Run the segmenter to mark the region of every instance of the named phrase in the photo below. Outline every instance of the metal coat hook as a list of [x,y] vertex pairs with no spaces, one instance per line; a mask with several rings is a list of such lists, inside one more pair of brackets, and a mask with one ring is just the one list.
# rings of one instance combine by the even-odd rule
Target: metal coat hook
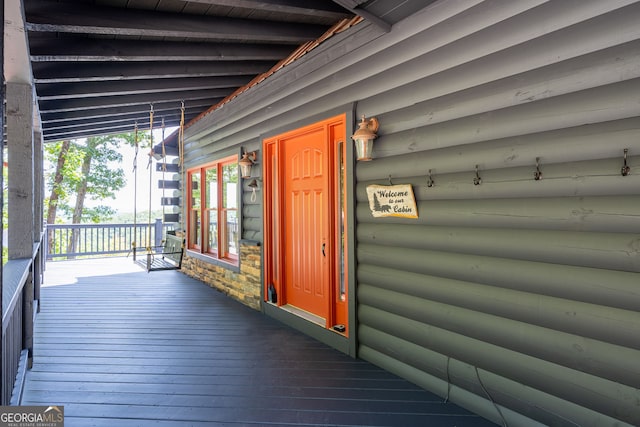
[[475,171],[476,175],[474,179],[473,180],[474,185],[480,185],[482,182],[482,180],[479,174],[479,167],[477,164],[475,167]]
[[432,177],[432,171],[430,168],[428,172],[427,187],[431,188],[435,185],[435,183]]
[[389,185],[391,186],[393,185],[391,175],[388,176]]
[[625,148],[624,151],[624,163],[622,168],[621,169],[621,174],[622,176],[626,176],[629,175],[631,169],[627,164],[627,162],[628,148]]
[[536,157],[536,170],[534,173],[534,178],[536,181],[541,180],[543,175],[540,169],[540,162],[539,164],[540,158],[538,157]]

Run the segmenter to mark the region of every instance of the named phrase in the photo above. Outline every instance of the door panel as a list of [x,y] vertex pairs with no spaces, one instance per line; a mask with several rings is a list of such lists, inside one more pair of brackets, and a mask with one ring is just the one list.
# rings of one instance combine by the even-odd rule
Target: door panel
[[284,204],[285,224],[285,294],[287,303],[326,319],[328,303],[327,297],[329,273],[325,270],[330,266],[327,260],[327,204],[326,153],[326,137],[324,131],[320,130],[293,137],[284,141],[284,156],[283,161],[285,172]]

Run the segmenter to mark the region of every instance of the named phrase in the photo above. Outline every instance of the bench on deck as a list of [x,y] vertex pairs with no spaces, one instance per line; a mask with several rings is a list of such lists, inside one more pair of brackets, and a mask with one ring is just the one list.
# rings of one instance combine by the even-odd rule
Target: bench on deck
[[148,271],[169,270],[180,269],[181,267],[184,250],[184,238],[176,236],[175,234],[168,232],[165,238],[164,245],[160,247],[158,247],[159,251],[149,249],[142,258],[135,261]]

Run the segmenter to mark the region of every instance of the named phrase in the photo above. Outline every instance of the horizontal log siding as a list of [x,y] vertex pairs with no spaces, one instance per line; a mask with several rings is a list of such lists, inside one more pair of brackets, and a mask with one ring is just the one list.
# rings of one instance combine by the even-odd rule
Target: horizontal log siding
[[[472,0],[463,2],[439,1],[395,26],[386,34],[366,22],[338,35],[188,128],[187,163],[202,164],[224,151],[240,146],[259,150],[261,137],[327,117],[339,107],[356,101],[356,115],[376,116],[381,124],[372,162],[357,163],[354,173],[357,262],[352,263],[357,284],[360,356],[501,424],[512,426],[551,425],[607,426],[640,425],[640,338],[640,130],[640,4],[637,0],[495,1]],[[367,184],[413,184],[419,219],[372,218],[366,196]],[[243,237],[262,241],[261,187],[255,204],[244,182]],[[629,148],[630,176],[621,175],[623,149]],[[532,179],[539,157],[543,180]],[[476,164],[483,184],[473,185]],[[436,186],[427,187],[429,169]]]
[[[262,242],[262,184],[260,181],[255,189],[255,197],[252,197],[253,193],[253,189],[249,185],[254,178],[242,179],[242,238]],[[261,165],[255,164],[252,168],[252,176],[257,177],[261,175]],[[248,151],[257,150],[256,148]]]
[[[420,57],[396,63],[389,59],[403,54],[381,51],[389,68],[355,85],[359,88],[375,86],[381,91],[359,101],[357,114],[376,115],[381,124],[372,162],[356,165],[357,270],[360,356],[453,399],[473,402],[458,390],[465,390],[496,403],[477,410],[500,424],[525,425],[515,412],[546,425],[596,426],[623,423],[640,425],[640,338],[640,174],[621,176],[623,148],[630,148],[628,163],[634,170],[640,167],[640,104],[637,99],[640,83],[639,5],[626,2],[550,2],[480,29],[472,35],[443,43]],[[367,185],[412,183],[420,215],[419,219],[372,218],[365,189]],[[467,13],[475,19],[493,19],[497,3],[487,2],[446,20],[398,44],[406,48],[434,44],[433,36],[444,38],[464,29]],[[534,180],[537,156],[544,179]],[[474,186],[476,164],[483,183]],[[427,187],[429,169],[435,186]]]

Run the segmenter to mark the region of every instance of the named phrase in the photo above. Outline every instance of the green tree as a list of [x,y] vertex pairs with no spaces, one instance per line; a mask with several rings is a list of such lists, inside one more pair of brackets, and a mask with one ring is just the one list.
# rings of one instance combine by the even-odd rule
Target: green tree
[[[120,164],[123,156],[117,151],[122,140],[116,135],[109,136],[88,137],[84,146],[82,162],[80,169],[80,180],[76,183],[75,194],[75,204],[72,215],[72,224],[77,224],[89,221],[97,223],[111,218],[116,212],[113,208],[103,205],[89,209],[85,209],[85,202],[88,196],[102,200],[109,198],[114,199],[115,193],[125,185],[124,172],[122,168],[112,169],[111,165],[116,162]],[[78,230],[74,229],[68,247],[68,253],[75,253],[79,235]]]
[[[69,212],[69,202],[74,189],[80,179],[79,169],[82,159],[82,154],[76,143],[68,140],[45,145],[45,157],[48,163],[55,165],[55,169],[45,172],[46,179],[50,192],[50,196],[45,200],[46,220],[48,224],[55,224],[58,217],[59,211]],[[49,247],[54,248],[56,244],[60,244],[60,242],[55,242],[52,232],[48,232],[48,239]]]
[[[46,159],[55,167],[46,174],[51,196],[45,201],[47,208],[47,223],[52,224],[60,220],[60,215],[74,224],[88,222],[103,222],[109,220],[115,213],[114,209],[104,204],[88,208],[85,203],[90,200],[103,200],[114,199],[116,192],[125,186],[124,171],[121,166],[122,158],[119,149],[123,143],[133,145],[135,137],[133,133],[90,137],[85,140],[65,141],[46,145]],[[77,243],[77,236],[75,232],[67,243],[69,251],[74,251]],[[138,143],[142,146],[149,137],[143,133],[138,134]],[[50,244],[53,244],[51,235],[49,237]],[[73,206],[70,202],[75,195]]]

